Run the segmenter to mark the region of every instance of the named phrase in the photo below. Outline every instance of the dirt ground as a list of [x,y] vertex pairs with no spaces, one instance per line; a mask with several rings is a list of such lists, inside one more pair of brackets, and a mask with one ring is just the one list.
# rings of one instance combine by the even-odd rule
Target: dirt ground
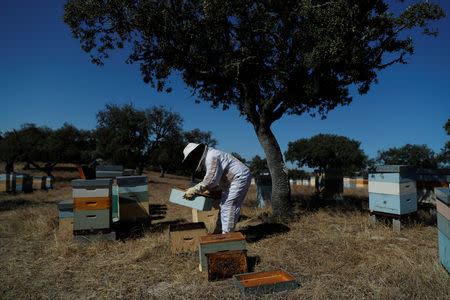
[[[172,299],[238,299],[242,297],[230,279],[209,283],[206,275],[198,270],[198,252],[171,256],[168,238],[169,224],[191,222],[191,209],[167,202],[173,186],[187,186],[188,178],[170,175],[161,179],[157,173],[149,172],[149,199],[151,215],[151,226],[130,228],[127,235],[116,241],[99,243],[83,246],[73,242],[71,234],[58,230],[57,202],[71,198],[70,180],[79,177],[74,168],[68,165],[59,168],[55,174],[54,190],[39,190],[29,194],[14,194],[0,193],[0,299],[50,298],[77,299],[81,298]],[[329,299],[337,298],[392,299],[450,299],[450,276],[439,263],[437,232],[434,215],[424,211],[408,221],[401,233],[392,232],[390,221],[381,222],[375,227],[369,227],[367,208],[368,197],[367,190],[345,189],[343,200],[318,207],[314,202],[312,187],[292,186],[292,195],[298,220],[288,224],[266,224],[258,217],[267,210],[256,208],[256,188],[252,185],[244,203],[241,220],[236,228],[245,235],[249,267],[254,271],[284,269],[298,280],[300,286],[295,290],[260,296],[264,299]],[[248,299],[258,299],[256,295]],[[34,176],[39,173],[30,171]]]

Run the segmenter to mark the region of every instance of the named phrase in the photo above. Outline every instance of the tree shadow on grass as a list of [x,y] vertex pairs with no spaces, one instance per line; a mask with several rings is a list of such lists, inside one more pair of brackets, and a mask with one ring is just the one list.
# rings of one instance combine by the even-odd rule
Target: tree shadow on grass
[[290,231],[289,227],[283,224],[279,223],[265,223],[254,226],[248,226],[239,231],[245,236],[246,242],[253,243],[261,240],[268,237],[284,233]]
[[37,202],[24,199],[12,199],[14,200],[10,200],[0,201],[0,212],[3,211],[9,211],[17,209],[24,207],[35,207],[43,205],[55,204],[55,202],[47,201],[43,201]]

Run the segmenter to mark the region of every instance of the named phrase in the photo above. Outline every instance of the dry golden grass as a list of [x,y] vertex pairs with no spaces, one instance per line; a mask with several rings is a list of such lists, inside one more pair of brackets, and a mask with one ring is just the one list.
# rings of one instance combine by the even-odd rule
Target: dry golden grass
[[[58,232],[57,202],[72,197],[69,179],[79,177],[74,169],[67,168],[56,172],[55,189],[50,191],[36,191],[31,194],[0,194],[0,299],[32,298],[91,298],[210,299],[237,299],[241,297],[230,280],[209,283],[206,276],[198,271],[198,254],[170,255],[168,239],[168,225],[177,222],[188,222],[191,218],[191,209],[168,203],[168,198],[171,186],[187,186],[187,178],[169,175],[165,178],[159,178],[157,173],[149,173],[150,206],[154,208],[152,224],[143,235],[121,240],[82,246],[72,241],[70,233]],[[311,187],[293,186],[292,191],[299,220],[293,223],[269,225],[262,223],[258,216],[267,210],[256,208],[256,193],[253,185],[245,201],[238,229],[246,235],[249,261],[254,271],[283,268],[299,280],[300,286],[297,290],[262,296],[266,299],[297,299],[301,298],[320,299],[346,298],[391,299],[395,298],[436,299],[450,299],[450,277],[438,262],[437,228],[419,219],[412,220],[400,233],[392,232],[389,223],[382,223],[374,228],[369,227],[367,215],[367,190],[350,189],[345,191],[346,201],[319,207],[314,202]]]

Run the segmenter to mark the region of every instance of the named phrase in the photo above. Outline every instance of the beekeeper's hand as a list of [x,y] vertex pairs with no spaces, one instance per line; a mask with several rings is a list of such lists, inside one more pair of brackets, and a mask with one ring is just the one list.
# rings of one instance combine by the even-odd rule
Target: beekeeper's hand
[[193,199],[197,191],[197,189],[194,185],[194,187],[192,187],[187,190],[186,191],[184,195],[183,194],[183,198],[191,200],[192,199]]

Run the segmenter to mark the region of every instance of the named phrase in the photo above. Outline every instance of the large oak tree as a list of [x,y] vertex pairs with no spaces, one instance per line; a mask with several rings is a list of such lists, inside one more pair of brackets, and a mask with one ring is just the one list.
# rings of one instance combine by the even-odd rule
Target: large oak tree
[[396,15],[389,8],[386,0],[305,0],[301,1],[279,0],[68,0],[64,7],[64,21],[71,27],[74,38],[79,39],[83,49],[91,54],[92,62],[102,65],[110,50],[124,48],[131,52],[127,61],[139,63],[144,81],[150,83],[160,91],[170,89],[167,82],[170,74],[179,74],[198,100],[209,101],[214,108],[235,106],[253,126],[256,134],[265,152],[273,183],[272,205],[276,216],[286,217],[291,214],[290,190],[287,171],[279,145],[271,129],[271,124],[286,114],[318,114],[324,116],[338,105],[348,105],[352,100],[348,88],[355,84],[361,94],[367,93],[372,83],[377,82],[377,72],[395,63],[405,63],[405,56],[413,53],[412,39],[402,32],[422,26],[425,34],[435,34],[428,26],[428,21],[442,18],[445,14],[439,6],[428,1],[416,1]]

